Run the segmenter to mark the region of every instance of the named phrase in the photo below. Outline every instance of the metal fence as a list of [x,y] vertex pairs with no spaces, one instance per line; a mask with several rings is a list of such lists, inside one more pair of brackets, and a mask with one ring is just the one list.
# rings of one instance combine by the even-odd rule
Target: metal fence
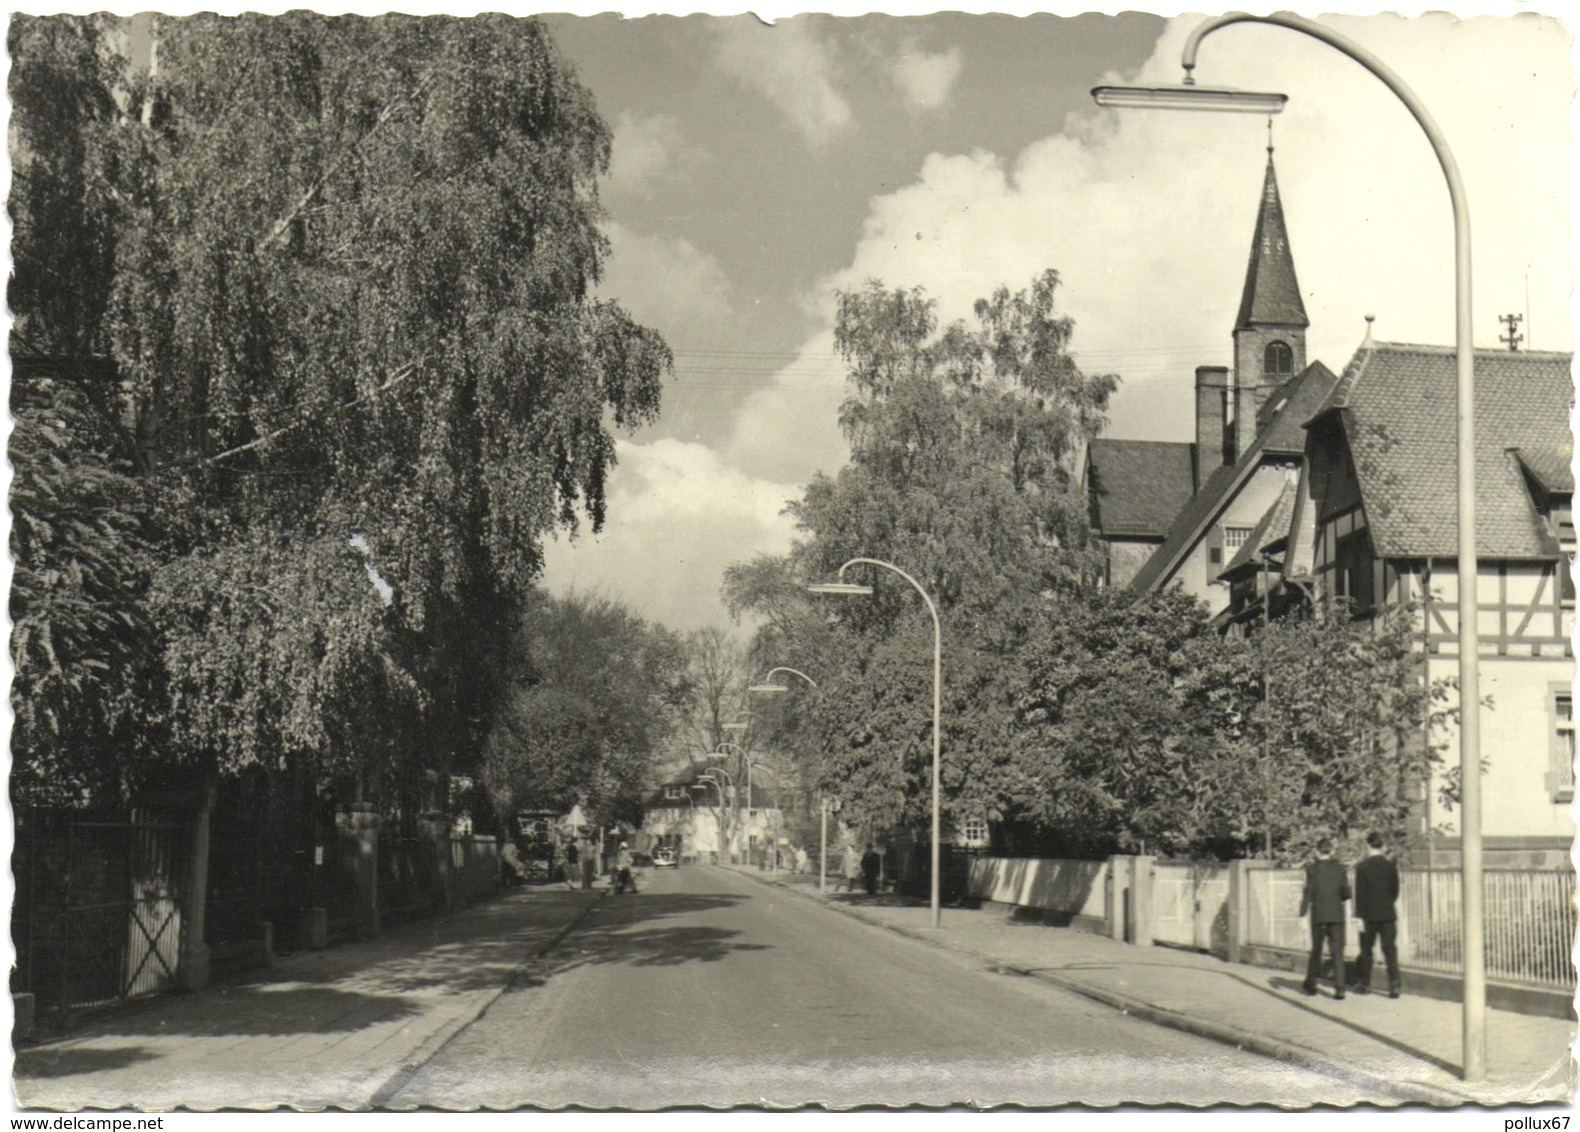
[[[1575,987],[1575,971],[1570,955],[1576,927],[1575,876],[1570,871],[1524,869],[1488,869],[1484,871],[1485,964],[1488,979],[1566,989]],[[1459,869],[1411,870],[1401,870],[1398,941],[1401,966],[1458,974],[1462,969],[1462,877]],[[1309,947],[1309,929],[1298,911],[1304,873],[1297,869],[1253,869],[1248,872],[1246,943],[1299,951]],[[1360,922],[1351,922],[1351,941],[1357,938]]]
[[17,892],[12,911],[12,929],[17,948],[17,965],[12,974],[12,990],[35,993],[41,1012],[78,1010],[158,992],[176,983],[182,951],[182,904],[188,876],[190,824],[184,815],[137,810],[126,820],[98,820],[83,814],[30,811],[17,815],[14,863]]

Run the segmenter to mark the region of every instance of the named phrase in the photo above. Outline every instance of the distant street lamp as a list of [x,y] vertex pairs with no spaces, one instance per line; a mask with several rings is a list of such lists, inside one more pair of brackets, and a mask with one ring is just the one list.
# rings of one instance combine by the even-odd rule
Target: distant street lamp
[[1310,19],[1287,13],[1259,16],[1237,13],[1206,20],[1192,31],[1182,50],[1183,84],[1178,87],[1096,87],[1091,94],[1101,106],[1244,111],[1259,114],[1278,113],[1287,99],[1282,95],[1195,86],[1193,74],[1199,45],[1209,34],[1236,23],[1268,24],[1299,32],[1338,50],[1377,77],[1402,101],[1427,137],[1445,177],[1453,216],[1456,302],[1457,482],[1458,667],[1460,691],[1461,838],[1464,983],[1463,988],[1463,1079],[1481,1081],[1486,1071],[1486,1026],[1479,705],[1479,605],[1476,537],[1472,291],[1470,220],[1466,193],[1457,163],[1433,117],[1410,87],[1370,51]]
[[909,583],[921,597],[931,615],[934,631],[934,677],[932,751],[931,875],[931,926],[939,929],[941,919],[940,878],[941,798],[941,629],[936,607],[924,588],[910,575],[891,563],[871,558],[854,558],[842,565],[838,572],[839,581],[811,585],[807,588],[814,593],[853,596],[867,596],[873,593],[872,587],[843,582],[844,574],[851,566],[861,564],[879,567],[893,572]]
[[815,689],[818,685],[812,678],[795,669],[781,666],[771,669],[764,678],[763,682],[749,686],[747,692],[757,694],[780,694],[790,692],[790,687],[786,684],[773,682],[773,677],[778,673],[786,673],[797,676]]
[[[709,767],[705,769],[705,774],[711,776],[723,776],[728,788],[729,799],[733,801],[738,797],[733,777],[727,770],[717,767]],[[727,815],[729,811],[729,806],[721,788],[721,815]],[[733,820],[729,824],[728,835],[733,841],[734,825]],[[720,837],[723,842],[726,837],[725,829],[721,823]],[[721,851],[726,851],[729,846],[721,844]],[[719,785],[715,777],[715,786]]]
[[[748,694],[782,694],[791,691],[788,685],[774,682],[773,677],[781,672],[795,675],[814,688],[818,686],[812,678],[795,669],[781,666],[771,669],[761,683],[748,686]],[[827,818],[827,809],[819,790],[819,802],[821,814],[820,829],[820,892],[826,890]],[[776,869],[778,852],[776,840],[770,855],[774,872]],[[780,785],[776,776],[776,793]]]

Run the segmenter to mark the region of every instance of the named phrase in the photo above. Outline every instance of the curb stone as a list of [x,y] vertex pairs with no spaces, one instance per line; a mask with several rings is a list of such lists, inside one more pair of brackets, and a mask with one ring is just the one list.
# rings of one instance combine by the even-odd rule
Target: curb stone
[[1477,1097],[1442,1086],[1417,1082],[1402,1082],[1379,1075],[1304,1046],[1165,1008],[1138,998],[1096,987],[1078,980],[1043,970],[1025,969],[1001,962],[977,951],[901,926],[871,918],[857,909],[825,900],[819,893],[802,891],[793,886],[744,873],[749,879],[787,891],[873,927],[884,929],[921,943],[971,957],[990,965],[993,971],[1033,977],[1105,1005],[1146,1022],[1182,1031],[1279,1061],[1299,1065],[1378,1089],[1404,1102],[1428,1104],[1439,1107],[1455,1107],[1479,1102]]
[[600,889],[596,899],[588,902],[547,941],[531,953],[512,969],[498,987],[480,998],[476,1006],[444,1025],[420,1045],[370,1096],[367,1108],[382,1109],[401,1091],[421,1067],[438,1055],[452,1040],[482,1017],[500,997],[513,988],[529,967],[555,948],[589,916],[608,894],[608,889]]

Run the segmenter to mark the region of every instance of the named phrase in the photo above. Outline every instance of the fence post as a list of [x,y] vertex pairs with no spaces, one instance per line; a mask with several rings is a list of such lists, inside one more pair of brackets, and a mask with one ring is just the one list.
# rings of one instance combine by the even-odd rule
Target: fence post
[[208,883],[210,820],[217,790],[213,783],[206,783],[201,790],[197,809],[193,817],[189,847],[190,857],[183,911],[184,928],[179,965],[179,981],[184,990],[197,991],[206,988],[210,977],[210,959],[206,939],[206,899]]
[[378,895],[378,881],[379,821],[372,804],[353,802],[336,815],[337,832],[355,852],[354,871],[356,885],[357,921],[359,934],[370,937],[378,934],[380,930]]
[[1127,938],[1130,907],[1130,884],[1134,857],[1115,855],[1109,858],[1108,870],[1110,898],[1107,903],[1107,933],[1111,939],[1123,942]]
[[430,812],[419,815],[418,823],[421,839],[432,863],[432,874],[428,899],[430,910],[447,915],[454,910],[455,903],[452,891],[450,848],[450,820],[448,816],[437,812]]
[[1152,856],[1138,856],[1132,858],[1131,869],[1131,943],[1138,946],[1148,947],[1153,944],[1153,881],[1156,858]]
[[1247,863],[1243,858],[1230,861],[1228,870],[1227,929],[1227,962],[1240,964],[1243,946],[1247,941],[1248,890],[1246,869]]

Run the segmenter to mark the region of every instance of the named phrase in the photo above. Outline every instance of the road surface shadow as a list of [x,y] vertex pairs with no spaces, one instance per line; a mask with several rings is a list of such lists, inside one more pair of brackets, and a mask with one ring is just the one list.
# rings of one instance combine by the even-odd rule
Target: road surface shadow
[[660,967],[717,962],[737,953],[772,949],[770,944],[740,942],[738,930],[695,924],[661,925],[652,922],[671,917],[732,907],[752,897],[731,893],[655,893],[610,898],[594,908],[585,921],[550,953],[539,958],[514,984],[514,991],[540,986],[553,977],[582,967],[622,965],[640,967]]
[[114,1049],[66,1047],[40,1047],[17,1050],[12,1074],[19,1080],[33,1080],[53,1079],[122,1068],[132,1064],[155,1059],[157,1055],[136,1046],[128,1046]]

